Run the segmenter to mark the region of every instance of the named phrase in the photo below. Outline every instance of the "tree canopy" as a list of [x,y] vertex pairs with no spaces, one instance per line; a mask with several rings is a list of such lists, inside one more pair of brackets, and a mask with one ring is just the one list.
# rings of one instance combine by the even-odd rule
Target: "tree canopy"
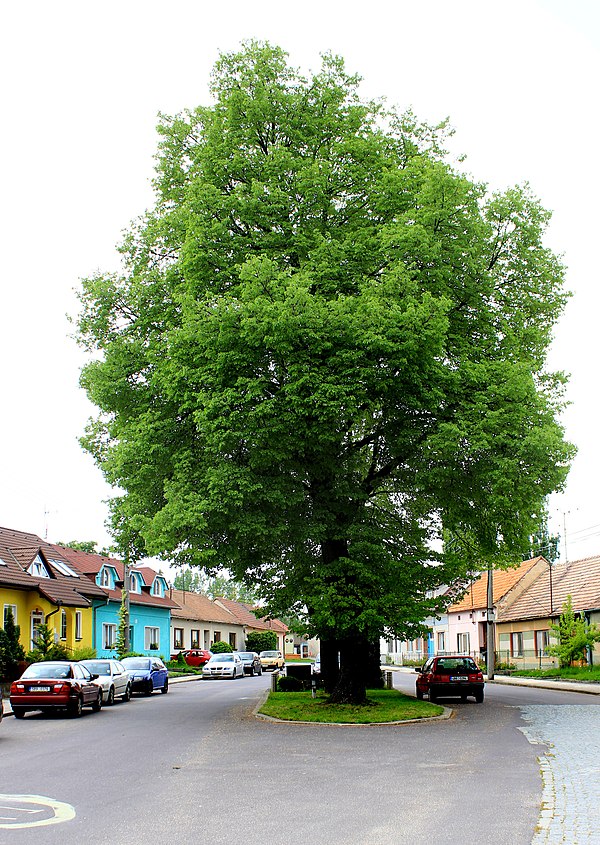
[[[526,185],[495,194],[466,176],[444,151],[449,127],[428,125],[360,97],[359,78],[346,72],[342,59],[325,54],[320,70],[307,78],[290,65],[283,49],[253,41],[216,62],[211,85],[213,104],[160,120],[154,207],[132,226],[122,245],[123,273],[99,274],[82,282],[78,337],[94,355],[80,379],[99,412],[82,441],[120,493],[111,503],[115,526],[125,526],[147,551],[214,572],[223,567],[255,587],[274,613],[303,616],[308,631],[335,642],[341,657],[341,677],[353,675],[358,643],[372,641],[384,633],[409,636],[441,605],[428,591],[471,570],[481,559],[518,560],[538,525],[544,498],[563,484],[572,452],[558,420],[565,377],[545,370],[546,351],[565,301],[562,263],[542,242],[549,215]],[[354,674],[353,700],[365,692]]]

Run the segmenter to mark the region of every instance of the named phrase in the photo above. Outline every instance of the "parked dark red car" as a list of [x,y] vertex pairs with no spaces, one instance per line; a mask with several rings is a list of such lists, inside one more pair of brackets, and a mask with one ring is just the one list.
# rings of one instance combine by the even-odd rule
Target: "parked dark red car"
[[191,649],[187,650],[184,650],[176,654],[171,655],[171,660],[178,660],[180,654],[183,655],[184,660],[188,665],[197,667],[202,666],[209,660],[212,655],[210,651],[203,649]]
[[23,718],[28,710],[65,710],[71,715],[77,717],[81,715],[83,706],[91,706],[92,710],[99,711],[102,705],[102,689],[92,681],[99,675],[93,675],[79,663],[67,661],[50,661],[30,664],[19,680],[12,683],[10,690],[10,702],[15,718]]
[[444,655],[429,658],[423,666],[416,669],[419,675],[416,681],[416,695],[418,699],[423,699],[424,695],[428,694],[429,700],[433,701],[440,697],[460,696],[463,701],[469,696],[474,696],[477,703],[482,703],[484,699],[484,680],[483,675],[473,658],[467,655]]

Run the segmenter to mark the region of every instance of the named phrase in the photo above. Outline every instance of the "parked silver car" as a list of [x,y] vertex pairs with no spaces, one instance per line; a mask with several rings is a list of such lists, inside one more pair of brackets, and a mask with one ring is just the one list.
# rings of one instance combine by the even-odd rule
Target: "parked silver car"
[[262,665],[258,653],[254,652],[237,652],[243,664],[244,672],[252,676],[262,674]]
[[110,706],[114,703],[115,698],[121,698],[125,701],[130,701],[132,688],[131,676],[124,666],[117,660],[100,658],[79,661],[84,666],[92,673],[98,676],[93,682],[101,687],[103,704]]
[[225,653],[221,654],[214,654],[204,666],[202,675],[203,679],[218,678],[229,678],[233,679],[244,676],[244,666],[242,661],[237,653]]

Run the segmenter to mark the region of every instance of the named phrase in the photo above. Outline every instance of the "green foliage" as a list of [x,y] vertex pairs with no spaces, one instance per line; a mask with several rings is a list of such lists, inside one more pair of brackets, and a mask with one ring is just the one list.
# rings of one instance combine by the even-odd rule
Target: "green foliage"
[[600,642],[600,628],[594,624],[588,623],[583,616],[574,612],[572,604],[572,598],[569,594],[562,608],[558,623],[551,626],[550,629],[558,640],[546,648],[548,654],[558,656],[560,667],[568,667],[576,660],[587,660],[587,650],[592,647],[594,643]]
[[[359,78],[346,72],[342,59],[326,54],[319,70],[307,79],[290,66],[282,49],[253,41],[218,60],[212,78],[213,104],[160,120],[155,206],[130,230],[122,246],[123,273],[93,276],[82,283],[78,339],[93,355],[80,380],[99,412],[82,441],[121,496],[111,502],[113,527],[149,551],[215,574],[225,567],[237,581],[254,584],[273,615],[293,614],[323,640],[333,640],[343,666],[356,676],[356,643],[376,641],[383,632],[409,638],[419,633],[421,621],[444,604],[432,591],[488,559],[516,562],[538,525],[546,495],[563,486],[572,452],[559,421],[565,377],[546,370],[546,351],[565,301],[562,264],[543,242],[549,215],[525,185],[492,195],[457,170],[444,151],[448,127],[427,125],[359,97]],[[444,533],[453,539],[438,552]]]
[[264,632],[249,632],[246,637],[246,650],[259,653],[266,650],[277,650],[277,635],[272,631],[266,631]]
[[548,526],[548,513],[545,506],[541,515],[539,527],[531,537],[527,553],[522,556],[524,560],[530,559],[539,556],[543,556],[550,564],[558,559],[559,555],[560,539],[560,535],[551,535]]
[[8,610],[3,629],[0,629],[0,678],[5,678],[8,680],[13,680],[19,675],[18,664],[25,659],[25,653],[20,641],[20,626],[15,624],[12,611]]
[[118,612],[118,623],[115,647],[118,659],[122,659],[126,655],[128,647],[127,644],[127,627],[129,623],[127,608],[127,594],[124,588],[121,594],[121,601]]
[[210,651],[214,654],[223,653],[229,653],[234,651],[230,644],[223,641],[218,641],[212,644]]
[[288,676],[280,676],[277,681],[277,690],[283,692],[297,692],[302,691],[305,687],[304,682],[299,678]]
[[69,548],[92,554],[98,554],[97,543],[94,541],[71,541],[67,542],[59,541],[57,545],[67,548]]
[[236,601],[254,603],[259,599],[256,591],[243,582],[231,578],[227,573],[210,576],[198,571],[194,572],[188,567],[179,571],[174,580],[174,587],[178,589],[200,593],[212,598],[222,597]]
[[77,661],[84,660],[89,660],[97,658],[97,650],[92,647],[80,647],[73,650],[72,655],[72,659]]

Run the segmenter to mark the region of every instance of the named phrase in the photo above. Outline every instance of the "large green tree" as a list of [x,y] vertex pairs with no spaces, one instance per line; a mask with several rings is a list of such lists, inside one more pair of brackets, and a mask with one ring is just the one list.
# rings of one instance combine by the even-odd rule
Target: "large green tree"
[[549,216],[526,186],[494,195],[465,176],[443,151],[448,129],[428,126],[360,98],[358,78],[347,73],[342,60],[326,54],[319,71],[306,78],[290,66],[283,50],[255,41],[217,61],[212,78],[213,104],[160,120],[155,206],[133,225],[123,244],[124,272],[84,280],[77,334],[94,354],[81,379],[99,413],[82,441],[121,493],[112,503],[114,521],[142,540],[149,552],[253,582],[274,614],[295,613],[323,640],[323,667],[336,700],[365,700],[363,668],[371,643],[384,633],[409,636],[418,632],[420,621],[442,605],[428,591],[471,570],[483,559],[516,560],[536,526],[544,497],[564,483],[570,451],[558,421],[564,377],[545,371],[545,354],[564,302],[563,267],[542,241]]

